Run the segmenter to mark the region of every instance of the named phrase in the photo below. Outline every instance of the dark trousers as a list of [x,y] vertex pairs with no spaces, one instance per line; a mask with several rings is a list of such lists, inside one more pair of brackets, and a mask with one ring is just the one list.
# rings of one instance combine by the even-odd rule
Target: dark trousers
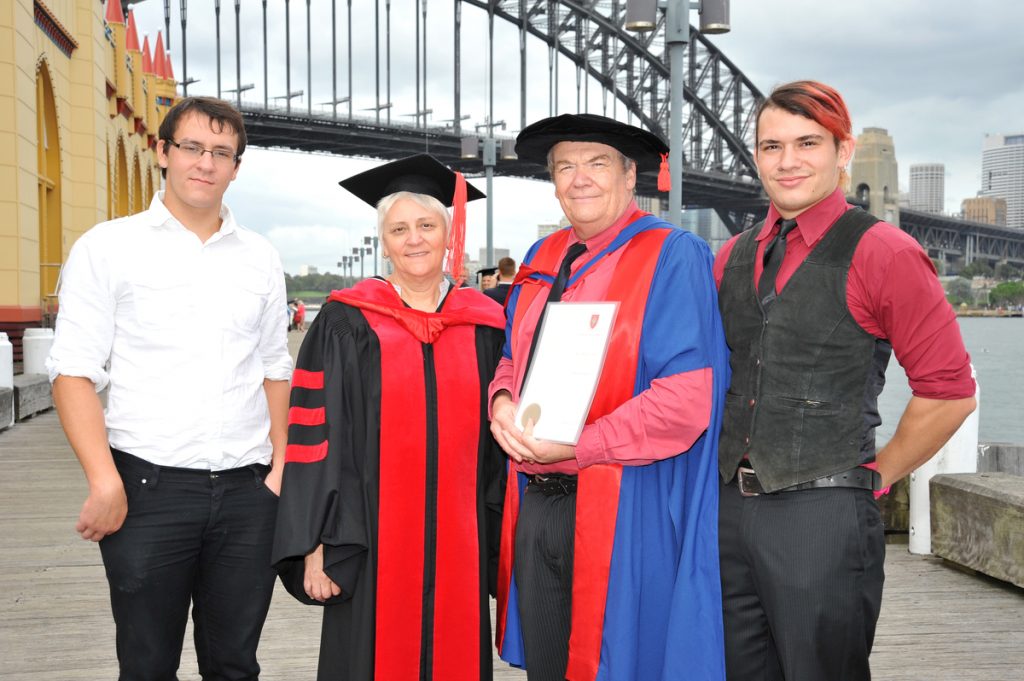
[[884,577],[884,536],[878,508],[871,491],[851,488],[815,489],[747,497],[741,496],[735,481],[721,487],[719,533],[727,676],[730,681],[855,681],[870,680],[869,656],[880,608]]
[[519,611],[524,642],[527,676],[530,681],[564,681],[568,658],[571,613],[576,499],[575,493],[547,496],[531,485],[524,494],[518,518],[515,542],[515,577],[519,600]]
[[122,529],[99,542],[110,589],[121,681],[175,681],[191,602],[199,671],[204,681],[257,680],[260,672],[255,653],[273,592],[275,574],[269,564],[278,498],[262,482],[270,467],[258,465],[216,472],[158,466],[122,452],[114,452],[115,462],[123,480],[128,499],[128,514]]

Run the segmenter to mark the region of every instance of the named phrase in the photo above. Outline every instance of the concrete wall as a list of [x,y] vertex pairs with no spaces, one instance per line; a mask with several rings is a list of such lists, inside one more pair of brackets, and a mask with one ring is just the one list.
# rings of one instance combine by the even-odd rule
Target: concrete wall
[[985,443],[979,444],[978,467],[978,472],[1000,472],[1024,476],[1024,445],[1018,444],[996,443]]

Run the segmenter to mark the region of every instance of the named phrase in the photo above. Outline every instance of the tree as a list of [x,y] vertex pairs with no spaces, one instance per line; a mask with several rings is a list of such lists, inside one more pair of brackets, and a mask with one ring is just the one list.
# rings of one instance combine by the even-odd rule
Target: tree
[[1010,281],[999,284],[990,291],[989,297],[991,305],[1004,307],[1024,305],[1024,281]]
[[327,272],[305,275],[285,275],[286,281],[286,289],[289,295],[301,291],[312,291],[326,295],[331,291],[346,288],[354,284],[353,278]]
[[982,276],[989,277],[993,276],[994,272],[993,268],[987,262],[980,260],[976,260],[961,269],[959,276],[967,279],[971,279],[976,276]]
[[949,281],[946,286],[947,299],[954,308],[963,304],[974,305],[974,297],[970,282],[963,278],[957,278]]
[[1005,281],[1016,280],[1021,279],[1021,270],[1007,262],[1001,262],[996,265],[994,272],[996,280]]

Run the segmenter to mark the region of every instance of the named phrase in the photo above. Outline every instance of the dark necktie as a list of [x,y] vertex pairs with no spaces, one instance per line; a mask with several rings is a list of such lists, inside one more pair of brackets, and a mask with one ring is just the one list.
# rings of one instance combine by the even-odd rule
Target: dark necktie
[[553,302],[559,302],[569,279],[572,265],[587,249],[585,243],[578,242],[570,246],[560,265],[555,279],[549,292],[543,309],[536,325],[526,366],[526,370],[523,375],[524,379],[528,374],[532,361],[548,305]]
[[780,227],[779,233],[768,243],[763,256],[763,270],[758,283],[758,296],[762,303],[762,307],[767,308],[774,300],[776,296],[775,288],[777,276],[785,254],[788,233],[797,226],[797,219],[780,219],[777,223]]

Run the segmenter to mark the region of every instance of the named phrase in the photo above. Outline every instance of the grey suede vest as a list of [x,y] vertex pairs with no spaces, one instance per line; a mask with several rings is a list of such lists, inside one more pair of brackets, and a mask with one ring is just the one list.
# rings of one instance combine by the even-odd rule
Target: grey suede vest
[[732,379],[726,400],[719,452],[721,476],[730,481],[744,455],[749,459],[764,489],[769,492],[851,468],[875,458],[874,432],[880,421],[877,404],[891,350],[888,342],[874,338],[859,326],[849,312],[846,295],[848,269],[860,238],[878,219],[855,207],[840,216],[792,276],[765,315],[755,289],[753,277],[759,225],[745,232],[734,245],[719,289],[719,303],[731,356]]

